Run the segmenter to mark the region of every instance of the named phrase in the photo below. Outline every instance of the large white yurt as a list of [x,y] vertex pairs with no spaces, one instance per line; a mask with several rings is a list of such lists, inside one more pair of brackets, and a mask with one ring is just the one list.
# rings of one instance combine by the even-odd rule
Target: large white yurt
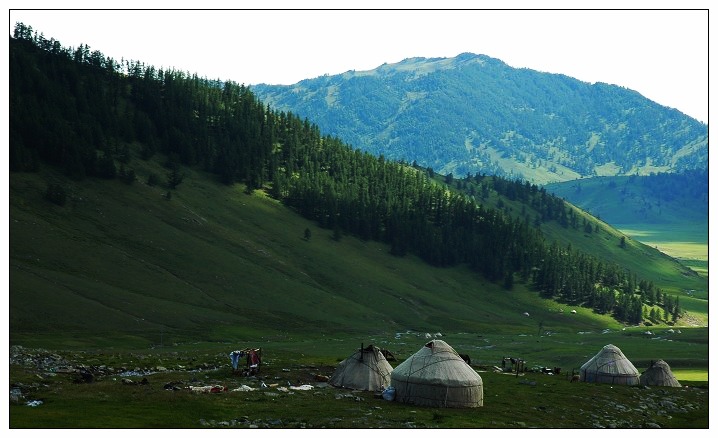
[[418,351],[395,368],[391,374],[391,385],[396,391],[395,401],[424,406],[447,407],[483,407],[483,382],[478,373],[466,363],[452,347],[442,340],[432,340],[426,344]]
[[652,386],[660,386],[679,387],[683,386],[678,381],[672,372],[669,365],[664,360],[657,360],[650,365],[640,376],[639,380],[641,385]]
[[619,348],[611,344],[603,347],[601,351],[580,367],[580,381],[594,383],[604,383],[630,385],[635,385],[639,384],[639,378],[640,374],[632,363],[626,357]]
[[340,363],[329,381],[332,386],[371,391],[378,391],[388,387],[390,383],[390,375],[393,369],[378,348],[372,345],[365,348],[360,348],[347,358]]

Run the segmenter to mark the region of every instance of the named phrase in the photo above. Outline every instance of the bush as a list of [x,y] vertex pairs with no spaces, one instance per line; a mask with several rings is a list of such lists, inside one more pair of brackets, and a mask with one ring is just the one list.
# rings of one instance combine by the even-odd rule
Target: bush
[[121,164],[120,167],[119,174],[119,178],[125,183],[129,185],[131,185],[136,179],[136,175],[134,170],[132,169],[126,170],[123,164]]
[[147,184],[150,186],[154,186],[158,184],[159,182],[159,178],[157,174],[153,172],[151,172],[148,176],[147,180]]
[[184,174],[180,172],[179,166],[177,165],[168,173],[167,178],[167,184],[170,189],[175,189],[183,180]]

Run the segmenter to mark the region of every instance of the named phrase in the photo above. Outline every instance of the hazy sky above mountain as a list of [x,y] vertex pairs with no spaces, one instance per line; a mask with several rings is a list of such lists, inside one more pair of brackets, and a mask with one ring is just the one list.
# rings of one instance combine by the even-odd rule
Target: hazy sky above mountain
[[[258,83],[289,84],[327,74],[338,74],[351,70],[366,70],[412,57],[452,57],[464,52],[483,54],[500,59],[512,66],[568,75],[587,82],[606,82],[635,90],[660,104],[675,108],[703,122],[708,122],[708,10],[306,10],[124,10],[10,10],[10,35],[16,22],[22,22],[72,48],[84,43],[110,57],[138,60],[159,68],[174,68],[212,79],[229,80],[249,85]],[[55,7],[52,1],[11,1],[11,8]],[[125,1],[121,7],[161,7],[162,3],[154,1]],[[398,4],[392,1],[374,2],[363,2],[362,7],[388,7]],[[296,7],[296,2],[264,2],[261,7]],[[91,2],[63,2],[63,7],[92,7]],[[208,1],[200,6],[214,8],[239,4]],[[336,2],[306,1],[302,5],[336,6]],[[680,2],[683,7],[707,7],[707,2]],[[171,4],[176,7],[198,7],[197,3],[179,1]],[[622,1],[620,7],[641,6],[636,1]],[[658,0],[650,6],[663,7],[668,3]],[[518,6],[533,7],[530,2],[517,2]],[[249,2],[247,7],[260,7],[259,3]],[[421,8],[422,2],[411,2],[412,6]],[[452,7],[454,3],[447,1],[441,7]]]

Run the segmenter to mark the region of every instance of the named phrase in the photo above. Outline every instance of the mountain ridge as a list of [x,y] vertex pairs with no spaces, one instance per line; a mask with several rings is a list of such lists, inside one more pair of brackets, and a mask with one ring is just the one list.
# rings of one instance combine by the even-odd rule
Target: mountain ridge
[[341,138],[354,146],[374,154],[416,163],[444,174],[453,173],[459,176],[479,172],[526,179],[537,184],[565,181],[595,175],[648,174],[652,172],[668,172],[707,167],[707,126],[675,109],[660,105],[627,88],[601,82],[589,83],[561,74],[540,72],[526,68],[512,68],[499,59],[466,52],[451,58],[432,58],[414,57],[366,71],[353,71],[303,80],[293,85],[276,86],[261,84],[249,86],[260,99],[275,108],[312,119],[323,131]]

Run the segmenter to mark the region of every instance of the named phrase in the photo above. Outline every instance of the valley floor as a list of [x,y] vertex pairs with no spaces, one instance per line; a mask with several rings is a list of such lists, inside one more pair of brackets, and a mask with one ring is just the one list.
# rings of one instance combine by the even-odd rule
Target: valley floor
[[549,375],[538,373],[507,374],[476,367],[484,383],[484,406],[472,409],[427,408],[386,401],[377,393],[330,387],[323,379],[333,373],[336,364],[321,359],[294,357],[275,358],[264,364],[257,375],[247,377],[233,372],[224,354],[204,356],[190,352],[102,353],[71,353],[14,347],[11,353],[10,382],[11,392],[10,427],[14,429],[29,428],[338,428],[513,428],[564,429],[582,428],[686,428],[703,429],[708,427],[708,382],[693,382],[680,388],[634,387],[571,382],[568,375]]

